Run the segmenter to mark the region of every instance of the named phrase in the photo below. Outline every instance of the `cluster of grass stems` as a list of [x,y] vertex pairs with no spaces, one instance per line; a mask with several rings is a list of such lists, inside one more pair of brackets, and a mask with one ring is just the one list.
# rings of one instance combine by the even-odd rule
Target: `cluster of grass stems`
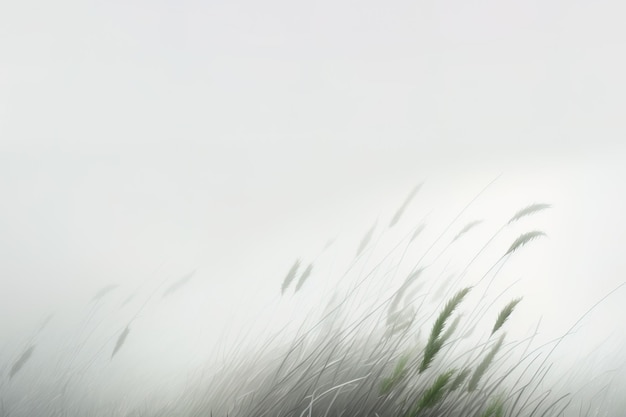
[[[505,332],[507,324],[522,299],[487,298],[491,283],[506,262],[525,246],[545,234],[535,229],[510,237],[510,244],[501,248],[501,255],[481,275],[468,277],[470,267],[483,251],[513,224],[548,208],[548,204],[533,204],[514,213],[475,254],[460,272],[445,279],[440,276],[431,277],[431,290],[423,290],[430,268],[424,264],[425,255],[417,260],[403,282],[389,290],[387,281],[378,281],[384,259],[369,269],[363,267],[346,291],[336,296],[328,306],[312,312],[294,334],[275,333],[248,349],[241,346],[233,348],[224,360],[214,365],[174,402],[155,409],[138,410],[136,415],[171,416],[259,417],[422,417],[435,416],[462,417],[566,417],[572,399],[569,393],[543,388],[550,366],[550,345],[533,347],[533,335],[523,340],[508,340]],[[314,278],[312,262],[302,269],[302,260],[295,260],[278,289],[283,298],[304,292],[309,281]],[[462,211],[436,239],[449,241],[437,258],[481,224],[481,220],[472,220],[452,234]],[[112,360],[132,335],[131,324],[134,317],[102,347]],[[357,245],[356,256],[349,270],[364,264],[377,228],[376,222]],[[10,365],[4,384],[10,384],[37,350],[31,344]],[[389,254],[405,250],[418,239],[425,227],[421,222]],[[396,227],[420,186],[415,187],[387,225],[387,230]],[[182,288],[193,276],[193,271],[171,285],[162,294],[163,298]],[[100,290],[91,301],[97,302],[116,287],[112,284]],[[372,298],[364,295],[366,288],[380,290],[381,297]],[[476,327],[488,329],[483,337],[474,337]],[[460,280],[473,281],[473,285],[458,287]],[[12,414],[2,407],[0,415],[4,417]],[[56,415],[71,415],[63,410],[55,410]],[[67,373],[68,382],[75,374]],[[285,344],[275,340],[291,340]],[[437,242],[424,251],[431,251]]]
[[[545,352],[545,346],[532,349],[533,336],[521,341],[507,341],[504,326],[522,299],[516,298],[504,303],[489,325],[490,331],[484,340],[469,340],[479,321],[484,321],[489,306],[474,307],[466,317],[456,313],[474,288],[468,287],[455,290],[449,281],[433,302],[438,308],[435,313],[423,303],[415,306],[413,300],[420,297],[416,285],[426,272],[419,260],[401,285],[386,297],[376,299],[365,306],[367,297],[358,298],[366,282],[373,280],[382,262],[362,273],[338,302],[331,303],[315,318],[303,323],[288,346],[276,346],[269,342],[255,346],[253,352],[232,352],[229,360],[203,380],[201,394],[191,392],[183,415],[242,416],[320,417],[343,416],[398,417],[438,416],[491,417],[532,417],[563,416],[571,402],[569,394],[554,395],[551,391],[539,389],[550,370],[547,361],[551,352]],[[540,231],[529,231],[516,237],[484,275],[476,279],[478,284],[491,273],[492,279],[506,261],[524,246],[545,234]],[[512,223],[549,207],[545,204],[532,204],[515,213],[481,249],[479,253]],[[353,268],[371,243],[376,227],[376,223],[366,233],[358,246]],[[301,261],[297,260],[290,268],[280,288],[283,297],[297,276]],[[472,220],[456,234],[444,251],[481,222]],[[413,190],[388,227],[393,227],[415,193]],[[406,244],[411,244],[424,228],[423,224],[415,228]],[[359,305],[359,315],[340,314],[351,309]],[[421,341],[422,329],[428,329],[427,337]],[[467,274],[469,263],[457,278]],[[311,266],[300,276],[309,277]],[[484,293],[479,302],[487,302]],[[294,289],[296,293],[301,290],[301,284]],[[164,415],[177,409],[164,410]]]

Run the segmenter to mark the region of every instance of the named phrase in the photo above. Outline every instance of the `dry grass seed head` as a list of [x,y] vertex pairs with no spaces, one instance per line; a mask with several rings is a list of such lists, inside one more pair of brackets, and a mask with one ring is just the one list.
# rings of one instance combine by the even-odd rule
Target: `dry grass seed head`
[[510,224],[524,217],[545,209],[552,207],[550,204],[540,203],[536,203],[528,206],[520,210],[513,216],[511,218],[506,224]]
[[33,344],[24,351],[16,361],[12,367],[9,373],[9,379],[12,379],[14,375],[18,373],[28,361],[31,357],[35,347]]
[[283,281],[281,288],[281,294],[285,294],[284,293],[294,279],[297,273],[298,269],[300,265],[300,261],[298,258],[291,267]]
[[413,188],[403,203],[398,209],[392,218],[389,225],[390,228],[394,226],[398,222],[406,208],[418,192],[423,184],[422,182]]
[[111,360],[123,345],[128,335],[130,330],[128,324],[126,327],[120,335],[117,341],[111,356]]
[[457,240],[472,229],[483,222],[482,220],[477,220],[470,222],[463,227],[454,238],[451,242],[455,242]]
[[300,277],[297,283],[295,288],[295,292],[299,291],[299,290],[305,282],[310,275],[312,271],[313,267],[313,265],[311,262],[303,272]]
[[377,225],[377,222],[375,222],[363,237],[358,247],[356,255],[358,257],[363,251],[367,246],[371,240],[372,237]]
[[505,254],[505,256],[510,254],[514,252],[531,241],[538,238],[542,236],[546,236],[545,232],[537,231],[531,231],[521,235],[514,241]]

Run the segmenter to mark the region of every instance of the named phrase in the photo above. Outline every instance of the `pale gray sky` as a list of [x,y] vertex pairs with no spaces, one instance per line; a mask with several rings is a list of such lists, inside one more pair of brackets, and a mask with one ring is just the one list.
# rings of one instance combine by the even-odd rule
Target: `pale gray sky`
[[[537,292],[533,302],[545,315],[574,317],[626,278],[622,249],[626,245],[624,168],[626,123],[626,54],[625,6],[619,1],[333,1],[309,2],[277,1],[194,1],[4,2],[0,11],[0,332],[22,338],[49,312],[80,305],[104,284],[118,282],[126,295],[144,282],[151,289],[159,280],[198,268],[203,287],[222,295],[209,300],[211,313],[234,306],[225,294],[254,278],[255,288],[275,287],[296,256],[313,258],[326,239],[336,235],[356,242],[378,216],[383,225],[411,187],[425,179],[424,210],[415,209],[415,221],[429,209],[451,216],[498,174],[504,174],[485,199],[492,205],[476,216],[504,216],[530,202],[547,201],[556,206],[543,223],[551,236],[530,272],[525,290]],[[626,295],[623,290],[604,311],[605,317],[618,317]],[[207,312],[199,307],[188,319]]]

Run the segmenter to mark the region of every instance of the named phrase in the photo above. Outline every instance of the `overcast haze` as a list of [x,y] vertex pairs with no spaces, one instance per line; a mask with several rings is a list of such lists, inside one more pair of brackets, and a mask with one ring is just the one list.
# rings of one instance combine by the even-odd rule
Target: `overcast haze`
[[[427,216],[440,231],[485,185],[498,178],[460,220],[504,220],[521,207],[539,201],[554,205],[535,224],[550,235],[527,252],[514,278],[523,278],[517,292],[528,299],[528,321],[515,322],[525,329],[541,316],[548,335],[566,330],[590,306],[626,279],[625,166],[626,152],[626,27],[623,23],[626,7],[618,1],[336,1],[308,2],[278,1],[190,1],[6,2],[0,6],[0,353],[3,367],[49,313],[58,313],[57,330],[79,324],[89,299],[106,284],[118,284],[117,303],[136,292],[142,300],[169,279],[197,270],[185,293],[141,314],[149,336],[160,332],[157,322],[178,333],[177,343],[165,342],[153,355],[188,353],[187,371],[207,359],[201,353],[215,344],[215,333],[234,317],[243,319],[278,296],[282,278],[296,258],[314,259],[330,238],[337,238],[339,256],[327,268],[350,261],[340,255],[355,250],[363,234],[377,220],[382,228],[415,184],[425,183],[400,229],[409,230]],[[624,348],[625,289],[617,292],[590,316],[583,329],[601,338],[612,337],[607,353]],[[124,312],[97,340],[104,341],[127,320]],[[149,358],[137,366],[143,373],[153,365]],[[234,292],[243,286],[250,288],[244,297]]]

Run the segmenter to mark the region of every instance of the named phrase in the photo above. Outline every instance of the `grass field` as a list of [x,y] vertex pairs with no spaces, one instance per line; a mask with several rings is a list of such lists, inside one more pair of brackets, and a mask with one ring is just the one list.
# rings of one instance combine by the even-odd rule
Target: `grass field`
[[[215,350],[202,358],[204,364],[191,372],[149,381],[149,386],[136,391],[115,389],[115,378],[100,386],[96,380],[111,376],[106,369],[117,366],[118,377],[132,371],[133,358],[123,356],[136,345],[143,318],[157,305],[187,293],[197,271],[193,270],[173,279],[166,278],[151,288],[121,296],[118,284],[105,285],[88,300],[88,309],[57,352],[44,351],[55,316],[47,316],[13,354],[2,352],[3,378],[0,384],[1,416],[210,416],[271,417],[338,416],[405,417],[430,416],[523,417],[620,415],[616,383],[607,374],[591,382],[586,379],[593,361],[565,371],[552,368],[559,360],[559,346],[570,334],[555,335],[550,341],[539,344],[536,339],[540,326],[540,313],[525,305],[523,294],[515,294],[510,261],[520,256],[529,263],[536,244],[547,237],[545,232],[534,227],[535,219],[552,209],[549,203],[533,203],[520,208],[499,225],[482,219],[466,219],[464,208],[440,230],[425,233],[429,225],[424,220],[407,218],[406,213],[421,189],[415,186],[395,212],[365,229],[361,238],[348,242],[354,252],[346,267],[333,270],[324,267],[324,259],[334,252],[336,243],[330,240],[317,256],[288,261],[284,276],[269,284],[275,287],[275,313],[283,315],[283,327],[264,325],[259,311],[261,333],[246,333],[247,329],[228,329],[234,340],[215,335]],[[513,331],[527,320],[538,320],[533,332]],[[99,328],[109,325],[111,330],[102,337]],[[143,354],[151,357],[150,347],[143,344]],[[573,329],[585,316],[573,319]],[[515,319],[520,314],[527,316],[525,321]]]

